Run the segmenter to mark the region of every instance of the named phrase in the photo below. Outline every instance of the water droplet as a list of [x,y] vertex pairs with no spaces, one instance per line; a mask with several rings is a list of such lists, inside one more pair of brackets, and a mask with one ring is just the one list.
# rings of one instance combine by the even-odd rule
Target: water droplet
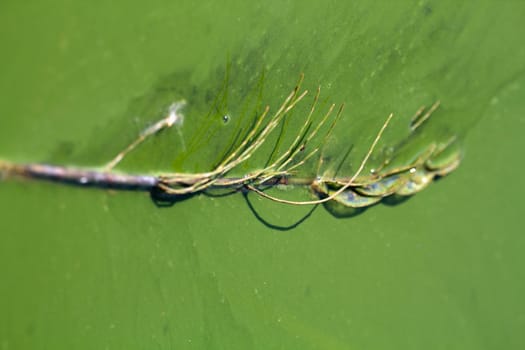
[[226,114],[226,116],[225,114],[222,118],[223,123],[226,124],[230,121],[230,116]]

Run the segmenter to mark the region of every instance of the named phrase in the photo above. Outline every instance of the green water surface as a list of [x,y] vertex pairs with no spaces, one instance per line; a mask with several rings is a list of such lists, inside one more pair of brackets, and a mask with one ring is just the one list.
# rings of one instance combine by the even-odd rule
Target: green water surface
[[[525,289],[522,185],[525,112],[525,50],[522,44],[524,4],[518,1],[381,1],[376,3],[347,1],[223,1],[83,2],[67,0],[51,0],[36,2],[3,1],[0,5],[0,159],[100,166],[127,144],[170,103],[183,98],[188,101],[184,125],[156,136],[120,165],[123,171],[197,171],[210,168],[231,143],[236,132],[250,123],[256,111],[266,104],[276,108],[304,72],[304,88],[314,91],[321,84],[323,109],[330,103],[346,103],[345,113],[326,151],[334,159],[352,149],[341,171],[351,173],[389,112],[396,115],[381,144],[383,149],[406,138],[411,115],[421,106],[439,100],[443,103],[421,137],[422,144],[457,135],[464,141],[465,157],[459,170],[398,206],[379,205],[354,218],[338,219],[322,208],[292,207],[273,203],[250,194],[215,198],[200,195],[165,208],[157,207],[146,193],[88,189],[17,179],[0,182],[0,349],[524,349]],[[259,167],[268,157],[269,148],[254,157],[241,171]],[[287,130],[295,130],[302,124],[300,116],[287,121]],[[311,98],[298,108],[297,117],[308,108]]]

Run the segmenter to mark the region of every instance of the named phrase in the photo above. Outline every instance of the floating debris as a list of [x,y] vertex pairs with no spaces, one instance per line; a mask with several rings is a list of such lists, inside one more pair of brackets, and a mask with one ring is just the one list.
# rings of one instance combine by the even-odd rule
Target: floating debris
[[[309,92],[301,91],[302,77],[278,109],[272,112],[268,105],[256,118],[253,125],[217,166],[207,172],[191,174],[187,173],[170,173],[139,175],[118,172],[114,169],[123,159],[146,139],[166,128],[183,125],[184,117],[181,111],[186,104],[184,100],[173,103],[163,118],[140,133],[138,137],[101,168],[90,169],[44,164],[20,164],[0,160],[0,179],[16,176],[49,180],[82,186],[149,191],[167,197],[185,197],[215,189],[227,189],[233,191],[250,191],[276,202],[294,205],[309,205],[322,204],[336,216],[352,215],[385,199],[411,196],[429,186],[435,178],[447,175],[458,167],[462,158],[462,149],[456,136],[443,144],[433,143],[416,152],[415,159],[407,164],[395,165],[393,159],[399,156],[403,147],[393,148],[381,166],[368,176],[360,176],[393,116],[392,113],[384,122],[355,173],[349,177],[325,178],[321,174],[311,178],[298,176],[296,171],[324,147],[342,114],[343,105],[334,116],[335,104],[330,105],[327,111],[318,122],[314,122],[314,113],[319,99],[320,87],[315,94],[311,108],[302,126],[289,146],[266,166],[240,177],[228,175],[255,154],[281,122]],[[276,197],[264,192],[267,187],[294,185],[310,186],[317,199],[304,201],[293,201]],[[411,120],[409,138],[413,137],[440,105],[437,101],[427,112],[423,106]],[[319,144],[311,145],[316,136],[323,131],[322,140]],[[223,122],[227,123],[230,117],[224,114]],[[330,120],[329,126],[322,128]]]

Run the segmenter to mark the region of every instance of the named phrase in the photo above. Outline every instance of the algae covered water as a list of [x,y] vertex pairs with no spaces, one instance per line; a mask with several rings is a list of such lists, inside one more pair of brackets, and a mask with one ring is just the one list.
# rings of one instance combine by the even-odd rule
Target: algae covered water
[[[396,114],[370,165],[375,167],[385,152],[408,136],[411,117],[418,108],[441,100],[441,105],[412,149],[457,135],[466,154],[458,170],[400,205],[379,205],[351,218],[335,218],[322,208],[285,206],[250,195],[237,194],[225,197],[198,196],[163,207],[154,205],[147,194],[86,189],[20,180],[0,182],[1,231],[0,236],[0,343],[4,349],[48,348],[274,348],[299,349],[398,348],[519,349],[525,345],[521,331],[525,322],[522,218],[521,164],[525,50],[520,47],[520,27],[525,8],[519,2],[462,4],[441,1],[358,4],[334,1],[322,5],[314,2],[170,2],[111,4],[83,4],[59,0],[31,5],[12,2],[2,3],[0,39],[4,48],[0,66],[0,158],[20,162],[38,162],[97,167],[128,144],[172,102],[187,99],[183,126],[163,131],[120,165],[124,171],[201,171],[216,163],[240,129],[251,123],[254,109],[280,103],[303,72],[305,88],[313,92],[320,85],[322,106],[345,103],[345,112],[327,148],[327,171],[353,172],[387,115]],[[290,140],[301,125],[299,113],[287,121],[283,140]],[[254,156],[242,171],[256,168],[266,158]]]

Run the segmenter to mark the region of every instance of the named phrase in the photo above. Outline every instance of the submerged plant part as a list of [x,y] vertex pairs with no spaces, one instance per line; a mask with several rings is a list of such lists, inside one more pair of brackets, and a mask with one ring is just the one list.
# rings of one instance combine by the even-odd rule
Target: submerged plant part
[[[230,176],[232,170],[237,169],[257,152],[275,130],[305,97],[309,91],[301,90],[303,75],[300,80],[278,108],[274,111],[268,106],[257,116],[252,126],[213,169],[199,173],[163,173],[148,175],[125,174],[115,170],[116,166],[145,140],[164,129],[182,124],[184,117],[182,110],[187,101],[182,100],[172,104],[162,119],[147,128],[132,142],[102,167],[93,169],[78,168],[45,164],[20,164],[0,160],[0,178],[15,176],[45,179],[77,185],[119,189],[145,190],[175,198],[189,196],[215,189],[225,188],[233,191],[250,191],[276,202],[293,205],[312,205],[324,203],[326,208],[337,208],[336,216],[345,216],[344,207],[352,212],[371,206],[388,197],[411,196],[428,186],[435,178],[444,176],[456,169],[461,160],[461,148],[455,136],[444,144],[432,143],[420,152],[414,161],[408,164],[394,165],[392,161],[397,156],[396,149],[373,173],[363,176],[362,172],[393,116],[389,115],[377,133],[355,173],[345,177],[326,177],[321,174],[313,177],[300,177],[296,171],[323,149],[343,112],[343,105],[334,113],[337,105],[331,104],[319,121],[314,121],[314,114],[320,97],[320,87],[316,92],[311,107],[293,140],[283,152],[275,154],[265,166],[247,173],[243,176]],[[295,185],[310,186],[316,199],[301,201],[294,201],[276,197],[265,192],[267,187]],[[409,138],[417,132],[439,106],[439,101],[427,111],[422,107],[411,121]],[[319,133],[322,141],[312,145]]]

